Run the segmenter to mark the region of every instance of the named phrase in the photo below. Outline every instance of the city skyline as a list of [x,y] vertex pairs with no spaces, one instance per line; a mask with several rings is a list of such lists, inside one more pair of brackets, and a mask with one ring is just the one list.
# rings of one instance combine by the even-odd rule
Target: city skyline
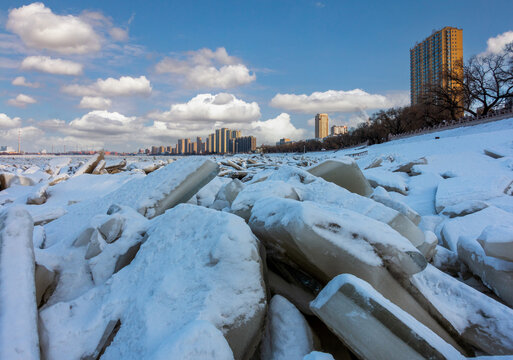
[[[391,3],[371,2],[365,4],[318,1],[240,3],[230,0],[219,4],[201,2],[193,6],[182,2],[156,1],[151,8],[137,2],[131,3],[91,1],[86,4],[77,0],[36,3],[6,0],[0,10],[0,144],[16,148],[18,132],[21,128],[23,151],[34,151],[86,144],[90,147],[126,151],[161,143],[174,143],[181,138],[205,137],[212,128],[236,128],[256,136],[259,144],[274,144],[284,137],[294,140],[314,138],[315,113],[328,113],[331,125],[355,127],[375,111],[409,104],[409,50],[436,30],[450,25],[464,30],[464,59],[482,53],[500,51],[505,43],[513,40],[513,32],[506,17],[513,4],[505,1],[493,7],[474,1],[415,3],[400,1]],[[53,33],[55,38],[41,37],[42,33]],[[360,22],[361,15],[368,21]]]

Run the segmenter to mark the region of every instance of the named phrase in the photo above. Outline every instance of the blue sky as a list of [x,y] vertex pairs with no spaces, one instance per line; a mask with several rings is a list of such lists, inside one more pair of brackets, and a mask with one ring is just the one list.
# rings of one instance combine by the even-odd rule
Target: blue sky
[[513,1],[503,1],[233,1],[49,1],[38,3],[3,0],[0,10],[0,117],[0,145],[15,146],[18,128],[22,129],[25,150],[34,151],[53,146],[98,147],[127,151],[143,146],[173,144],[181,137],[205,136],[215,128],[222,126],[242,129],[243,133],[256,135],[260,143],[271,143],[280,137],[304,138],[313,137],[312,119],[316,112],[328,111],[332,123],[355,125],[377,109],[408,104],[409,98],[409,50],[414,44],[446,25],[463,28],[464,58],[486,51],[490,38],[493,52],[504,42],[513,40]]

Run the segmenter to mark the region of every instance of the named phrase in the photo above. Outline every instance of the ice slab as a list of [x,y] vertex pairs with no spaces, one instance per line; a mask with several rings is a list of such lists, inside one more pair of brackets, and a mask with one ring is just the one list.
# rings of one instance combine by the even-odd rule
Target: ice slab
[[270,301],[265,331],[261,346],[261,359],[276,360],[301,359],[313,350],[313,335],[309,326],[304,317],[293,304],[280,295],[275,295]]
[[464,359],[464,356],[453,347],[410,315],[385,298],[368,283],[352,275],[344,274],[336,277],[326,286],[311,304],[312,311],[359,357],[370,360],[377,359]]
[[234,215],[197,206],[182,204],[153,219],[147,232],[148,237],[131,263],[115,274],[104,284],[93,288],[77,298],[56,303],[40,311],[40,319],[43,331],[42,352],[47,359],[75,359],[94,354],[110,323],[119,321],[121,325],[101,359],[134,359],[151,358],[154,351],[180,335],[185,327],[198,320],[208,321],[223,333],[231,348],[236,359],[249,358],[260,341],[266,307],[266,299],[257,240],[243,220]]
[[91,174],[101,160],[104,160],[104,152],[102,151],[98,153],[93,155],[90,159],[79,168],[76,170],[73,176],[75,177],[86,173]]
[[436,209],[438,213],[447,207],[454,206],[466,201],[483,201],[503,195],[506,188],[512,183],[513,179],[505,175],[499,176],[494,176],[489,174],[480,176],[461,176],[447,179],[440,181],[436,194]]
[[415,288],[425,299],[434,311],[439,313],[442,321],[448,321],[459,334],[463,340],[490,355],[502,355],[513,354],[513,315],[513,310],[437,269],[429,264],[425,270],[411,277],[411,283]]
[[459,258],[465,263],[474,274],[480,277],[484,284],[492,290],[503,300],[510,306],[513,307],[513,262],[506,261],[487,256],[481,246],[474,237],[466,236],[460,238],[457,249]]
[[409,206],[403,202],[394,199],[390,196],[385,188],[379,186],[374,189],[373,193],[370,198],[381,203],[386,206],[391,208],[399,212],[404,215],[409,219],[416,225],[418,226],[421,220],[421,218],[419,214]]
[[462,235],[476,239],[487,226],[492,225],[496,225],[509,224],[513,223],[513,214],[502,210],[494,206],[490,206],[482,210],[463,217],[459,217],[447,220],[442,228],[442,240],[445,246],[454,252],[457,252],[458,240]]
[[88,201],[84,201],[69,208],[69,213],[47,225],[47,247],[54,245],[59,242],[65,242],[71,244],[87,227],[92,217],[98,214],[105,214],[112,204],[123,205],[131,207],[147,218],[152,218],[161,214],[166,210],[180,203],[187,201],[200,189],[216,176],[218,169],[217,165],[209,159],[197,157],[183,159],[172,163],[144,177],[138,177],[126,183],[112,192],[98,199],[92,199]]
[[503,225],[491,225],[486,227],[480,235],[477,240],[483,248],[486,255],[508,261],[513,262],[513,226],[510,224],[505,224]]
[[371,186],[375,187],[380,186],[388,191],[392,191],[400,193],[406,195],[408,191],[408,186],[405,177],[408,178],[408,175],[400,175],[403,173],[396,173],[378,168],[374,168],[372,169],[364,170],[364,175],[367,179]]
[[[427,313],[399,283],[396,278],[405,277],[422,270],[426,264],[426,260],[409,241],[384,224],[348,210],[321,207],[311,202],[300,202],[292,200],[275,198],[267,198],[259,201],[254,205],[249,223],[253,231],[269,249],[269,253],[282,258],[284,262],[290,262],[325,284],[340,273],[351,273],[369,282],[386,297],[419,320],[449,342],[454,342],[444,329]],[[393,277],[388,269],[395,271]]]
[[33,221],[28,212],[21,206],[14,206],[0,213],[0,359],[39,359],[38,317],[36,301],[36,294],[34,274],[35,270],[33,242]]
[[331,159],[325,161],[320,164],[313,167],[308,170],[313,175],[320,177],[329,182],[331,182],[352,192],[364,196],[370,196],[372,192],[372,188],[360,169],[354,160],[348,157],[344,157],[336,160]]

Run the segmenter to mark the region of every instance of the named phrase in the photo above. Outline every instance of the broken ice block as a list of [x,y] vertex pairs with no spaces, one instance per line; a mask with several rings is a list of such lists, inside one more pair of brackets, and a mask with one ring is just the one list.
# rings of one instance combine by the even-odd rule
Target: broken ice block
[[370,285],[361,279],[349,274],[344,274],[336,277],[326,286],[311,304],[312,311],[360,358],[369,360],[380,359],[402,359],[406,360],[419,359],[464,359],[464,356],[453,347],[410,315],[384,297]]
[[336,160],[331,159],[325,161],[320,164],[313,167],[308,170],[311,174],[322,178],[327,181],[334,183],[354,193],[364,196],[370,196],[372,193],[372,188],[360,169],[354,160],[348,157],[344,157]]
[[104,170],[106,165],[106,161],[102,159],[103,160],[100,160],[94,169],[93,168],[92,174],[101,174],[103,170]]
[[33,180],[28,177],[23,176],[10,173],[0,173],[0,190],[8,189],[11,185],[15,184],[25,186],[31,186],[35,184]]
[[407,195],[408,185],[407,187],[406,181],[407,175],[400,173],[396,173],[378,168],[373,169],[365,170],[364,175],[367,179],[372,187],[376,187],[381,186],[387,191],[392,191]]
[[36,299],[35,278],[34,280],[35,269],[33,243],[33,221],[29,213],[21,206],[14,206],[0,213],[0,345],[0,359],[24,360],[29,359],[39,359],[38,318]]
[[383,187],[379,186],[374,189],[373,193],[370,198],[381,203],[386,206],[391,208],[399,212],[404,215],[409,219],[416,225],[418,226],[421,220],[420,215],[414,210],[403,202],[393,199]]
[[470,237],[464,236],[459,239],[457,248],[458,256],[469,268],[474,274],[480,277],[484,284],[492,290],[503,300],[510,306],[513,306],[513,262],[506,261],[492,257],[486,255],[478,241]]
[[[222,332],[237,359],[250,359],[260,340],[266,309],[265,285],[263,279],[263,265],[258,252],[258,241],[242,219],[231,214],[197,206],[182,204],[151,220],[147,230],[147,238],[131,263],[102,285],[93,287],[79,296],[52,303],[40,311],[41,349],[43,356],[48,359],[78,359],[93,355],[102,347],[102,339],[115,331],[106,331],[112,323],[121,320],[121,325],[101,359],[152,359],[158,346],[179,338],[186,328],[197,321],[206,321]],[[107,246],[98,257],[102,256],[112,247],[123,243],[123,237]],[[197,343],[181,342],[185,354]],[[83,249],[72,249],[77,252]]]
[[237,196],[244,187],[244,183],[237,179],[233,179],[233,180],[226,184],[222,186],[216,195],[214,203],[210,207],[215,209],[220,210],[227,207],[229,208]]
[[441,323],[448,323],[465,342],[490,355],[502,355],[513,354],[513,314],[513,310],[447,274],[446,274],[429,264],[425,270],[411,277],[411,285],[414,289],[413,293],[417,295],[417,299],[429,309],[431,314],[436,315]]
[[105,152],[101,151],[100,152],[94,155],[84,164],[78,169],[75,172],[73,176],[78,176],[87,173],[91,174],[100,161],[104,159],[104,153]]
[[27,197],[27,199],[26,203],[32,205],[41,205],[45,203],[47,199],[47,190],[49,185],[47,184],[43,184],[38,186],[37,186],[35,191]]
[[94,257],[101,253],[101,252],[106,245],[105,239],[104,239],[102,234],[100,233],[98,229],[94,229],[91,235],[86,253],[84,258],[89,259]]
[[[77,239],[82,232],[88,227],[91,220],[96,214],[105,214],[112,204],[129,206],[147,218],[152,218],[163,213],[168,209],[188,200],[200,189],[216,176],[219,167],[209,159],[197,157],[183,159],[172,163],[144,177],[138,177],[126,183],[114,191],[101,198],[84,201],[73,206],[66,215],[49,224],[47,228],[47,247],[51,246],[59,242],[65,242],[70,244]],[[62,232],[63,226],[66,226],[67,232]]]
[[50,295],[48,292],[49,288],[56,286],[56,280],[57,276],[55,272],[49,269],[43,265],[36,264],[35,273],[36,298],[36,303],[39,307],[45,302]]
[[483,248],[486,255],[489,256],[508,261],[513,262],[513,226],[504,224],[506,225],[491,225],[486,227],[480,235],[477,240]]
[[[449,342],[455,344],[450,336],[413,298],[398,282],[401,278],[407,278],[411,275],[422,270],[426,265],[426,260],[410,242],[386,225],[354,212],[336,208],[322,207],[310,202],[300,202],[286,199],[266,198],[255,203],[249,223],[250,227],[269,249],[269,253],[281,258],[285,262],[290,262],[325,284],[340,273],[351,273],[369,282],[386,297],[423,323]],[[389,269],[393,271],[394,275],[390,274]]]
[[118,239],[121,235],[123,228],[125,222],[123,217],[118,214],[114,214],[103,224],[98,228],[99,232],[103,235],[107,243],[111,243]]
[[293,304],[283,297],[279,295],[275,295],[270,301],[265,330],[260,348],[262,359],[284,360],[293,359],[301,359],[313,350],[313,335],[309,325],[304,317]]
[[483,201],[503,195],[506,188],[512,183],[512,178],[505,176],[494,176],[489,175],[485,176],[461,176],[447,179],[440,181],[437,189],[435,203],[436,201],[436,211],[439,213],[446,208],[458,205],[464,202],[468,203],[470,208],[474,207],[473,202],[478,201]]

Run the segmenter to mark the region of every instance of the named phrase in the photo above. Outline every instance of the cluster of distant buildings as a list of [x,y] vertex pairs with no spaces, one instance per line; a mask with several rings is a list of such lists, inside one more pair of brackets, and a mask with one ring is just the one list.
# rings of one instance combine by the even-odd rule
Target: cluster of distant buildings
[[256,151],[256,137],[252,136],[242,136],[240,130],[234,130],[222,128],[207,136],[204,141],[201,137],[197,137],[195,142],[187,138],[177,140],[179,142],[173,146],[152,146],[151,149],[139,149],[139,154],[162,155],[177,155],[200,154],[216,154],[239,153],[248,153]]

